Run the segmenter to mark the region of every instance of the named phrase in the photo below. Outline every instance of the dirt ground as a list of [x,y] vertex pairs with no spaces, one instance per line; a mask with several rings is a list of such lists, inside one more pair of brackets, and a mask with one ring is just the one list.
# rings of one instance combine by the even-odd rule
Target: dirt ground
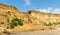
[[45,30],[43,31],[35,31],[23,32],[19,32],[11,34],[0,34],[1,35],[60,35],[60,30]]

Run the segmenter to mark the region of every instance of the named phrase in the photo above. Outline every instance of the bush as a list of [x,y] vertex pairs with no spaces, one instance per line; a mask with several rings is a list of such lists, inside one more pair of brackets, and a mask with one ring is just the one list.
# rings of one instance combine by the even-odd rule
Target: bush
[[16,26],[20,25],[21,27],[23,24],[23,23],[21,19],[18,19],[16,18],[12,20],[10,27],[13,28]]

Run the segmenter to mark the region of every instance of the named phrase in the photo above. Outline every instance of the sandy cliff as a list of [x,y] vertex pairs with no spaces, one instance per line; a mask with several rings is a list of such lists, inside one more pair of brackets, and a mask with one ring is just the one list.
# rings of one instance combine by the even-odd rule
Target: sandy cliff
[[37,11],[32,10],[27,12],[22,12],[18,10],[18,9],[13,6],[9,6],[4,4],[0,4],[0,29],[2,32],[9,31],[10,33],[10,31],[14,32],[19,31],[27,31],[40,30],[51,30],[56,28],[60,26],[60,14],[54,14],[44,13]]

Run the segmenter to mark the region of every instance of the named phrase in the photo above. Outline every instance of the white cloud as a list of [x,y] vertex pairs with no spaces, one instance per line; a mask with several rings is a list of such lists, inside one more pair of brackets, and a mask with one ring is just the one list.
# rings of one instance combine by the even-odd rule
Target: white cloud
[[38,11],[49,13],[51,13],[60,14],[60,8],[55,8],[55,9],[48,7],[50,8],[40,9],[35,9]]
[[55,9],[51,12],[54,13],[60,14],[60,9],[56,8],[58,9]]
[[26,5],[31,5],[30,0],[25,0]]

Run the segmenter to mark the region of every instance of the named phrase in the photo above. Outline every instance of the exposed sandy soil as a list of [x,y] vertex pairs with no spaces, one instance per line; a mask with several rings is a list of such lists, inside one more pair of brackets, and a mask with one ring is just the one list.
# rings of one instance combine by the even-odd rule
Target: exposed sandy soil
[[[15,32],[21,35],[44,35],[45,34],[45,35],[59,35],[60,30],[54,30],[60,27],[60,14],[50,14],[50,13],[43,13],[39,11],[32,10],[27,12],[22,12],[18,10],[16,7],[13,6],[9,6],[4,4],[0,4],[0,32],[6,31],[5,30],[9,32]],[[21,19],[23,23],[23,25],[22,26],[19,25],[14,27],[13,29],[10,28],[11,26],[10,25],[11,25],[13,19],[15,19],[17,17],[17,19]],[[9,18],[9,21],[6,20]],[[41,30],[44,30],[44,31],[41,31]],[[47,31],[47,30],[50,30],[50,31]],[[29,32],[29,31],[32,31],[32,32]],[[39,31],[37,32],[37,31]],[[2,22],[2,23],[1,23]],[[8,27],[9,27],[9,28]],[[8,29],[7,29],[8,28]],[[8,33],[9,34],[9,33]]]
[[36,31],[24,32],[18,32],[11,34],[0,34],[1,35],[60,35],[60,30],[45,30],[43,31]]

